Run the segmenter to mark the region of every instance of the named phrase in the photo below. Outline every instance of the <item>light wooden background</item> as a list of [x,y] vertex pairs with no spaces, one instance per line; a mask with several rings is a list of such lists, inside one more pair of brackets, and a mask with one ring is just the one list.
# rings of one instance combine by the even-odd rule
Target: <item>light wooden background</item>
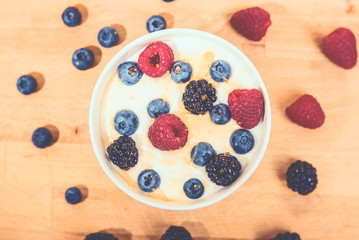
[[[169,4],[160,0],[50,1],[0,0],[0,218],[0,239],[65,239],[69,240],[82,239],[88,233],[109,229],[126,240],[149,239],[157,240],[169,225],[184,225],[196,239],[226,240],[269,239],[279,231],[297,231],[305,240],[324,239],[359,239],[359,93],[359,63],[353,70],[344,70],[331,63],[322,53],[318,45],[322,36],[341,26],[350,28],[359,39],[359,1],[350,0],[255,1],[233,0],[176,0]],[[199,210],[180,212],[173,212],[152,208],[132,199],[116,187],[105,174],[96,159],[91,145],[88,127],[88,113],[91,94],[100,73],[110,59],[129,42],[147,33],[145,27],[146,20],[153,14],[163,14],[172,28],[193,28],[216,34],[234,44],[250,58],[260,73],[267,87],[272,105],[273,124],[269,147],[262,162],[249,180],[235,193],[220,203]],[[262,7],[271,13],[272,25],[263,41],[257,43],[247,40],[235,32],[228,23],[231,14],[238,10],[257,5]],[[307,130],[292,123],[285,117],[284,108],[303,93],[312,94],[319,100],[326,114],[325,124],[318,130]],[[289,190],[284,179],[286,169],[291,162],[298,159],[309,161],[318,169],[319,185],[313,193],[304,197]],[[95,46],[101,53],[101,58],[97,66],[87,71],[78,71],[72,66],[71,57],[74,50],[86,46]],[[46,125],[56,126],[59,132],[58,142],[44,150],[36,149],[30,141],[33,129]],[[29,96],[23,96],[16,90],[16,81],[21,74],[35,73],[44,80],[43,89]],[[87,18],[82,25],[74,28],[65,27],[61,19],[62,12],[67,6],[80,4],[87,9]],[[102,27],[115,24],[121,31],[122,43],[110,49],[104,49],[97,43],[97,33]],[[87,186],[88,198],[83,202],[74,206],[67,204],[63,198],[66,188],[77,185]]]

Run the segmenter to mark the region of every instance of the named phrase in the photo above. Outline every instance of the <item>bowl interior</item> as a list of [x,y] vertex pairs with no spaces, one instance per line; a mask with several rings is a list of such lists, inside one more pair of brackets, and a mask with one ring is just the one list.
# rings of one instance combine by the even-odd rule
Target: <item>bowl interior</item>
[[[170,29],[156,32],[146,35],[137,39],[126,46],[114,56],[104,69],[99,78],[95,87],[91,101],[89,118],[91,139],[95,153],[99,162],[106,173],[117,186],[130,196],[146,204],[163,209],[176,210],[186,210],[199,208],[210,205],[219,201],[230,195],[244,183],[254,171],[262,159],[268,143],[270,133],[271,121],[271,113],[270,104],[267,92],[263,82],[260,76],[254,66],[242,52],[230,43],[214,35],[202,31],[185,29]],[[252,155],[238,180],[228,187],[223,188],[219,191],[206,198],[188,202],[166,201],[156,199],[133,189],[117,172],[117,167],[112,164],[107,158],[106,147],[102,140],[102,131],[100,117],[102,97],[107,83],[115,72],[120,64],[130,59],[147,45],[155,41],[162,41],[168,43],[174,50],[174,52],[181,52],[181,48],[186,48],[186,51],[195,51],[201,48],[218,48],[221,56],[216,56],[230,61],[231,62],[235,61],[242,66],[242,80],[244,88],[258,88],[262,91],[265,101],[265,113],[261,129],[256,135],[256,147],[258,150]]]

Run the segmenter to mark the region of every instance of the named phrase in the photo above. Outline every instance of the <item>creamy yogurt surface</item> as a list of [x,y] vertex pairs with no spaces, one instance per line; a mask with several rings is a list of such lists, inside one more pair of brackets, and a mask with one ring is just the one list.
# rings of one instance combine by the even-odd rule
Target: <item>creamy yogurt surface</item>
[[[114,117],[119,110],[130,109],[138,116],[139,122],[138,130],[130,136],[136,143],[139,153],[139,158],[136,166],[127,171],[122,170],[116,166],[117,172],[136,193],[147,195],[154,198],[167,201],[197,201],[187,198],[183,190],[184,183],[191,178],[197,178],[203,183],[205,190],[203,196],[199,199],[204,199],[224,188],[213,183],[208,177],[204,167],[198,166],[192,162],[190,154],[192,148],[200,142],[206,142],[212,145],[217,154],[228,152],[239,160],[243,171],[260,149],[257,143],[264,135],[264,124],[260,123],[254,128],[250,130],[256,140],[253,148],[248,154],[236,154],[230,146],[230,137],[233,132],[241,127],[233,120],[224,125],[218,125],[212,122],[208,112],[202,115],[194,115],[185,109],[182,100],[182,95],[187,84],[182,83],[178,84],[172,80],[169,72],[160,78],[152,78],[144,75],[136,85],[128,86],[121,82],[116,71],[108,81],[101,101],[100,116],[100,123],[104,147],[107,148],[112,142],[120,137],[114,126]],[[214,104],[223,103],[227,104],[228,94],[235,89],[252,88],[259,88],[259,84],[254,74],[247,70],[245,64],[238,60],[234,54],[227,48],[208,42],[191,37],[179,37],[175,39],[166,39],[162,40],[174,50],[175,61],[181,60],[189,63],[193,70],[191,80],[197,80],[204,79],[211,83],[217,89],[217,100]],[[187,144],[181,149],[173,151],[162,151],[153,147],[147,135],[149,127],[155,120],[148,115],[147,106],[152,99],[161,98],[170,104],[170,113],[178,115],[187,127],[189,132]],[[138,176],[144,169],[153,169],[160,175],[161,181],[160,187],[152,193],[146,193],[140,190],[137,183]],[[224,83],[215,82],[209,75],[210,65],[217,60],[224,60],[230,63],[232,70],[232,76]],[[125,61],[137,61],[139,55],[145,46]]]

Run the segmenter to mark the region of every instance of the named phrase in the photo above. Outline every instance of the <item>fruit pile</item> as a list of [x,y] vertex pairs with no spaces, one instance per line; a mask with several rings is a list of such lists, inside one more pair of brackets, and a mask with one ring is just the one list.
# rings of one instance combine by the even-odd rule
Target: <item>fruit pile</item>
[[[168,84],[184,84],[185,88],[182,94],[182,103],[185,110],[194,115],[203,115],[208,113],[213,123],[219,125],[226,125],[232,118],[241,128],[234,131],[228,139],[234,152],[240,154],[245,154],[251,151],[254,146],[255,140],[249,129],[256,127],[262,120],[264,113],[264,101],[261,91],[257,89],[235,89],[227,95],[228,103],[217,103],[217,91],[211,82],[203,79],[197,80],[192,80],[192,67],[190,63],[180,60],[175,62],[173,52],[170,46],[163,42],[158,41],[149,44],[139,55],[138,62],[122,62],[118,68],[118,76],[124,87],[137,84],[145,74],[150,82],[152,78],[159,78],[168,72],[174,82],[169,81]],[[148,137],[153,147],[162,151],[175,151],[184,147],[187,143],[190,130],[177,114],[171,113],[170,104],[163,99],[157,98],[150,101],[147,106],[147,114],[153,119],[151,124],[148,128]],[[243,169],[237,158],[228,152],[221,153],[215,150],[209,142],[198,142],[192,149],[188,156],[196,166],[205,167],[209,180],[219,186],[227,187],[238,179]],[[131,136],[138,130],[140,118],[130,109],[122,109],[116,113],[113,121],[115,129],[121,136],[107,148],[108,158],[117,166],[126,171],[135,166],[140,159],[135,141]],[[145,192],[153,192],[161,186],[161,175],[153,169],[143,169],[137,180],[139,188]],[[213,62],[208,70],[212,80],[221,84],[226,84],[232,75],[232,67],[227,61],[219,60]],[[204,184],[194,175],[193,177],[183,181],[183,194],[191,199],[199,199],[205,191]]]

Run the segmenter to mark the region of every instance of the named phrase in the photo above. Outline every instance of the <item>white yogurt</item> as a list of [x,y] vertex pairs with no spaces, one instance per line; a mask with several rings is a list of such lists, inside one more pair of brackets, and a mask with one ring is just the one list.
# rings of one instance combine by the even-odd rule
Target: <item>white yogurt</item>
[[[108,82],[102,99],[100,112],[101,116],[100,121],[104,146],[108,146],[121,135],[114,128],[114,117],[119,110],[129,109],[136,113],[139,119],[139,128],[131,137],[136,141],[136,145],[139,151],[139,159],[136,166],[127,171],[118,168],[118,173],[136,192],[163,200],[174,201],[195,201],[187,198],[183,190],[183,185],[189,178],[197,178],[202,181],[205,189],[202,199],[207,197],[215,192],[220,191],[223,187],[217,185],[210,181],[204,167],[197,166],[191,160],[190,154],[192,147],[201,142],[206,142],[211,144],[217,153],[229,152],[239,160],[244,170],[256,152],[260,150],[256,143],[249,153],[242,155],[235,153],[228,142],[233,131],[240,128],[233,120],[224,125],[214,124],[210,119],[209,113],[202,115],[194,115],[185,110],[182,100],[182,95],[186,84],[177,84],[171,78],[168,71],[163,77],[155,79],[144,75],[138,83],[132,86],[127,86],[121,82],[116,71]],[[228,94],[235,89],[242,88],[260,88],[255,76],[248,72],[229,50],[221,46],[215,48],[207,43],[203,43],[203,48],[198,48],[201,44],[191,44],[188,39],[179,37],[174,40],[163,41],[174,49],[175,60],[182,60],[191,64],[193,71],[191,80],[205,79],[213,84],[217,91],[217,103],[227,103]],[[147,113],[147,106],[150,101],[157,98],[162,98],[170,104],[170,113],[178,115],[188,128],[189,132],[188,140],[185,146],[181,149],[173,151],[162,151],[153,147],[147,135],[149,128],[154,121]],[[152,193],[141,192],[137,184],[137,176],[145,169],[153,169],[159,173],[162,182],[159,188]],[[227,60],[232,66],[232,75],[226,83],[219,83],[212,80],[209,74],[210,65],[216,60]],[[250,130],[256,141],[263,136],[264,128],[262,123]],[[126,61],[136,61],[142,49]]]

